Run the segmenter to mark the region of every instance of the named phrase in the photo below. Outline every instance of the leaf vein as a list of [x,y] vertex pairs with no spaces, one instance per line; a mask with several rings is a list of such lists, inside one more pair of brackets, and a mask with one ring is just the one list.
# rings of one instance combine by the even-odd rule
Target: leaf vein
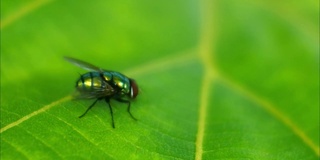
[[304,143],[314,151],[317,156],[320,156],[320,147],[313,143],[313,142],[306,134],[283,113],[279,110],[278,110],[276,106],[267,100],[249,90],[241,85],[240,85],[224,76],[220,74],[218,77],[219,80],[224,83],[231,88],[239,92],[255,102],[271,115],[277,119],[291,130],[292,130],[294,134],[300,138]]
[[33,137],[35,137],[33,138],[39,141],[39,142],[43,144],[49,148],[54,152],[57,154],[55,155],[58,155],[62,160],[63,156],[58,153],[58,151],[56,151],[53,147],[48,145],[49,144],[44,143],[46,142],[42,140],[35,136],[33,135],[35,134],[33,134],[26,129],[24,129],[22,130],[26,131],[26,133]]
[[48,3],[52,1],[53,0],[37,0],[24,6],[17,11],[12,14],[3,20],[1,22],[1,30],[6,27],[13,23],[24,16],[25,16],[35,10]]
[[0,129],[0,133],[1,133],[11,128],[16,126],[25,121],[39,114],[48,110],[54,106],[58,104],[66,101],[71,99],[71,96],[67,96],[63,98],[62,98],[43,107],[38,110],[35,111],[25,116],[14,122],[13,122],[6,126]]
[[[12,144],[12,142],[10,142],[3,138],[1,138],[1,141],[7,142],[6,143],[14,148],[17,152],[21,153],[21,155],[22,155],[26,158],[24,159],[28,159],[28,158],[27,154],[22,151],[20,147],[17,147],[20,145],[17,146]],[[2,148],[2,143],[1,146]],[[2,158],[2,155],[1,156]]]
[[97,149],[102,151],[102,153],[104,153],[108,155],[109,157],[113,158],[115,157],[111,157],[113,156],[109,154],[100,149],[98,145],[96,145],[98,144],[92,141],[83,133],[75,127],[69,123],[65,121],[57,116],[56,117],[57,119],[64,123],[80,135],[86,140],[95,146]]
[[204,69],[204,73],[202,81],[199,101],[198,126],[198,130],[196,135],[196,139],[195,146],[196,144],[195,157],[196,160],[201,160],[203,153],[203,142],[205,130],[206,117],[208,105],[210,89],[211,85],[211,80],[214,80],[215,76],[215,72],[214,68],[215,68],[214,56],[215,56],[213,47],[215,35],[214,34],[216,27],[213,22],[214,17],[213,10],[214,10],[213,5],[214,2],[209,0],[200,0],[201,20],[200,36],[198,50],[198,55],[203,65]]

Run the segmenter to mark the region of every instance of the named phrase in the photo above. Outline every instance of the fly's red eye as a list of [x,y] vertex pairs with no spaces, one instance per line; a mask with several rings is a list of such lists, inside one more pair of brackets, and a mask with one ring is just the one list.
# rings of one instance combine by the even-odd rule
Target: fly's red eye
[[131,98],[135,98],[138,94],[139,90],[136,82],[132,79],[130,79],[130,83],[131,87],[130,96]]

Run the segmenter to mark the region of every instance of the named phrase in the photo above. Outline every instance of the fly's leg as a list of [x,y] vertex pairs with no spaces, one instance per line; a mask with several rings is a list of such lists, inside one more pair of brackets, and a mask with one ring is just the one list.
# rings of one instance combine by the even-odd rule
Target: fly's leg
[[81,118],[86,115],[86,114],[96,103],[99,99],[96,99],[93,104],[91,104],[83,114],[78,117]]
[[128,105],[128,106],[127,110],[130,115],[132,118],[132,119],[137,120],[135,117],[134,118],[130,111],[130,106],[131,102],[129,100],[125,100],[120,98],[118,98],[116,99],[115,100],[122,103],[127,103]]
[[114,121],[112,108],[110,104],[110,99],[106,98],[105,100],[109,107],[112,120],[112,127],[115,128]]

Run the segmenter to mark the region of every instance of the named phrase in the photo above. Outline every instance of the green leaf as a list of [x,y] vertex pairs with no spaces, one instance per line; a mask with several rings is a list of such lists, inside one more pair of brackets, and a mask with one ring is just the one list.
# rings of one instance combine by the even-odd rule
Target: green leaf
[[[35,0],[28,1],[2,1],[1,14],[1,159],[246,159],[319,159],[319,148],[319,10],[317,1],[258,1],[254,0],[238,1],[187,1],[183,0],[171,1],[96,1],[89,2]],[[126,105],[111,100],[116,128],[112,129],[110,111],[104,101],[100,101],[82,119],[78,118],[93,101],[82,100],[71,100],[70,94],[74,91],[75,82],[85,71],[66,62],[62,56],[74,57],[106,69],[118,71],[136,80],[140,88],[140,92],[136,100],[132,102],[131,112],[138,120],[134,121],[127,112]]]

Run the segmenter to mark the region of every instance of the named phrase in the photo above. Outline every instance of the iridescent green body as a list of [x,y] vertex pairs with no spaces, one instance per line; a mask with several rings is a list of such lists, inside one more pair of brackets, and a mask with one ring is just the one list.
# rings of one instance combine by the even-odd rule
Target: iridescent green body
[[84,93],[88,93],[91,95],[85,95],[81,97],[83,98],[96,98],[116,95],[118,99],[119,98],[130,93],[131,86],[130,85],[130,79],[122,74],[118,72],[110,71],[111,72],[104,71],[106,72],[89,72],[82,75],[80,77],[76,83],[76,87],[78,91],[79,91],[83,94]]
[[[131,117],[136,120],[133,116],[130,111],[130,104],[132,103],[129,101],[135,99],[139,92],[138,86],[134,79],[129,78],[122,74],[118,72],[106,70],[102,69],[91,64],[80,60],[69,57],[65,57],[66,60],[73,64],[82,68],[91,71],[81,75],[79,79],[77,80],[76,85],[77,92],[75,92],[74,97],[77,99],[96,99],[88,108],[79,118],[83,117],[96,103],[96,102],[100,100],[104,100],[109,106],[112,119],[112,127],[115,128],[114,124],[113,113],[112,108],[110,103],[110,99],[113,99],[119,102],[128,104],[127,110]],[[124,99],[125,96],[130,99]]]

